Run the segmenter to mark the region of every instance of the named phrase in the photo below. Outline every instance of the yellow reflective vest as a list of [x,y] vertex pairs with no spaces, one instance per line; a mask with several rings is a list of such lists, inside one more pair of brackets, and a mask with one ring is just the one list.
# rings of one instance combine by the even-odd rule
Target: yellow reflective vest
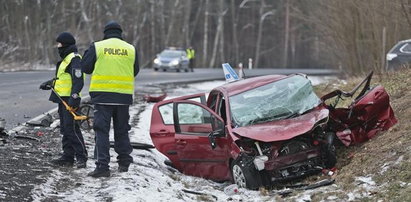
[[89,92],[108,92],[126,94],[134,94],[134,73],[135,51],[135,47],[122,40],[115,38],[110,38],[102,41],[95,42],[96,56],[96,62],[94,68],[91,78],[90,88]]
[[194,49],[186,49],[187,58],[190,59],[194,59],[195,57],[195,53]]
[[72,82],[71,74],[66,72],[65,72],[67,67],[70,63],[73,58],[77,56],[81,58],[81,57],[82,56],[77,53],[70,53],[63,59],[58,68],[57,75],[55,76],[59,79],[57,79],[54,84],[54,88],[56,92],[59,96],[71,96]]

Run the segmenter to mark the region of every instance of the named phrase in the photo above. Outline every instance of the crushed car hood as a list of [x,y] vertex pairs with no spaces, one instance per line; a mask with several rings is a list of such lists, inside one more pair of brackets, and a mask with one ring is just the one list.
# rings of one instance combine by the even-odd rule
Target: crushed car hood
[[233,132],[241,136],[260,141],[265,142],[269,142],[287,140],[292,138],[303,134],[309,131],[320,121],[329,117],[329,113],[328,109],[320,108],[322,109],[315,109],[308,113],[302,115],[298,117],[282,120],[278,120],[270,122],[259,124],[236,128],[233,129]]

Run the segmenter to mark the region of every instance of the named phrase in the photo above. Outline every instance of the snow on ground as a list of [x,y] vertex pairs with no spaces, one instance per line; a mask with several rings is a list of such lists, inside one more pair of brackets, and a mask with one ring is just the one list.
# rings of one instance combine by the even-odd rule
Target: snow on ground
[[379,186],[385,186],[383,185],[377,185],[376,182],[373,181],[371,176],[358,176],[360,177],[355,177],[355,180],[354,180],[357,185],[356,189],[346,195],[348,195],[348,200],[350,201],[357,200],[362,198],[366,198],[368,196],[372,193],[376,191]]
[[[239,194],[232,196],[226,195],[223,191],[224,187],[228,186],[230,182],[222,183],[218,183],[197,177],[187,176],[169,168],[163,163],[166,157],[154,149],[148,151],[144,150],[133,150],[132,154],[134,161],[127,173],[120,173],[117,171],[116,154],[114,149],[110,149],[111,159],[111,178],[97,178],[87,177],[87,173],[93,171],[95,167],[93,159],[89,159],[86,169],[54,169],[46,182],[34,188],[32,192],[34,201],[41,201],[47,199],[55,199],[63,201],[196,201],[200,200],[217,201],[258,201],[275,200],[277,196],[274,194],[263,195],[258,191],[253,191],[241,189]],[[130,110],[131,119],[138,117],[139,121],[130,132],[130,136],[131,142],[135,142],[152,144],[149,133],[151,114],[153,104],[149,103],[143,103],[132,106]],[[224,83],[223,81],[214,81],[195,84],[190,85],[186,88],[178,88],[168,95],[172,97],[208,91],[211,89]],[[311,200],[311,192],[308,191],[300,195],[299,201]],[[183,189],[200,192],[206,194],[203,196],[182,192]],[[86,141],[92,141],[93,135],[89,133],[85,135]],[[93,152],[93,146],[88,147],[89,157]],[[326,190],[331,188],[320,188]]]

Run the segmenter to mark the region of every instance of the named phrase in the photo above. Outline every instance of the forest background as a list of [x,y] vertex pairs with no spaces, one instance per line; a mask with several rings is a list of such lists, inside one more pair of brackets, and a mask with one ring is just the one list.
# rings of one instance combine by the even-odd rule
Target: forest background
[[347,73],[363,73],[370,70],[383,71],[385,64],[385,54],[400,40],[411,38],[411,0],[258,0],[86,0],[0,0],[0,70],[17,67],[24,67],[24,69],[35,69],[53,64],[59,59],[55,45],[55,38],[60,32],[69,31],[75,35],[81,55],[90,43],[102,39],[104,26],[110,19],[121,23],[125,40],[137,47],[141,66],[149,68],[155,56],[165,48],[171,46],[185,48],[192,46],[196,51],[196,66],[208,68],[219,67],[221,63],[230,62],[233,66],[241,62],[246,68],[250,57],[253,61],[253,68],[331,68],[343,70]]

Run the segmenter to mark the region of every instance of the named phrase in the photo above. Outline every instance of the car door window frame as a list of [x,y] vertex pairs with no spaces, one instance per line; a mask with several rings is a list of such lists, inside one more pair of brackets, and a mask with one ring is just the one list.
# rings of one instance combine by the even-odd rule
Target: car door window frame
[[[206,112],[210,113],[210,119],[216,119],[221,122],[223,129],[222,127],[223,131],[225,128],[225,124],[223,119],[216,113],[211,109],[203,104],[194,101],[186,100],[178,100],[173,103],[173,114],[175,130],[176,134],[180,134],[198,136],[205,136],[205,134],[196,133],[192,133],[182,132],[181,129],[178,116],[178,105],[181,104],[190,104],[195,105],[199,107],[203,110],[203,113]],[[213,132],[215,130],[216,124],[212,124],[214,123],[211,120],[212,131],[209,132]],[[196,123],[192,123],[194,124],[185,124],[188,125],[196,125]]]
[[171,123],[166,123],[166,122],[163,115],[162,111],[159,109],[167,105],[171,105],[171,112],[172,112],[171,116],[173,117],[173,102],[179,100],[191,100],[194,102],[198,102],[191,99],[200,98],[200,103],[204,104],[205,103],[206,103],[205,93],[198,93],[200,94],[195,94],[181,97],[163,101],[164,102],[166,103],[162,104],[159,104],[158,109],[160,116],[161,119],[163,124],[166,125],[173,125],[174,123],[174,118],[172,118],[173,122]]
[[411,44],[410,43],[406,43],[403,45],[402,46],[400,49],[400,52],[403,53],[411,53],[411,51],[405,50],[404,50],[407,46],[411,46]]

